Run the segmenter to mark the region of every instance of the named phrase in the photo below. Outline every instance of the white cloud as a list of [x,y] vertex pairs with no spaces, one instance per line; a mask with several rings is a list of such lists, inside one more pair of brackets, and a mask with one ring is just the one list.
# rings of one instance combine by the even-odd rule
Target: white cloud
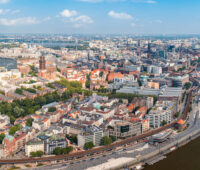
[[22,12],[19,10],[15,10],[11,11],[11,14],[16,14]]
[[162,24],[164,22],[162,20],[158,19],[156,20],[150,20],[149,23],[152,24]]
[[85,15],[78,15],[78,12],[74,10],[70,10],[66,9],[60,13],[61,14],[57,16],[57,17],[61,16],[65,18],[67,18],[67,20],[65,21],[73,23],[73,26],[76,28],[78,28],[84,25],[93,23],[93,21],[89,16]]
[[71,10],[71,11],[67,9],[66,9],[60,13],[61,15],[61,16],[69,18],[74,16],[78,15],[78,12],[74,10]]
[[133,21],[131,24],[132,27],[135,27],[136,25]]
[[93,3],[106,2],[127,2],[128,1],[136,3],[143,3],[154,4],[158,2],[154,0],[80,0],[78,1],[85,2]]
[[0,25],[9,26],[25,25],[27,25],[38,24],[42,22],[37,19],[33,17],[26,17],[24,18],[9,19],[5,18],[0,18]]
[[8,14],[12,15],[16,14],[20,12],[20,10],[16,10],[4,9],[0,9],[0,15],[3,15]]
[[148,0],[144,2],[146,3],[153,4],[158,3],[156,1],[152,0]]
[[143,3],[152,4],[156,4],[158,2],[154,0],[132,0],[132,2],[137,3]]
[[132,16],[126,13],[118,13],[114,11],[110,11],[108,14],[109,16],[117,19],[132,19]]
[[2,4],[5,4],[9,2],[11,0],[0,0],[1,5]]
[[75,24],[73,26],[77,28],[78,28],[86,24],[90,24],[94,22],[93,21],[89,16],[85,15],[80,15],[80,16],[73,18],[70,19],[70,23],[71,22]]
[[89,2],[94,3],[103,2],[105,0],[81,0],[79,1],[85,2]]

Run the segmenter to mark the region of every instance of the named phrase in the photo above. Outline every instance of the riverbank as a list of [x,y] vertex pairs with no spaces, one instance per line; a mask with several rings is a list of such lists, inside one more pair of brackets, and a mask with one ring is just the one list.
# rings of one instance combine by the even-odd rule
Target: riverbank
[[[139,164],[145,165],[149,162],[155,161],[154,164],[156,161],[152,159],[160,156],[162,157],[171,154],[169,153],[173,153],[175,147],[177,149],[182,147],[184,146],[195,139],[197,139],[200,135],[200,128],[199,113],[197,113],[195,119],[194,123],[191,127],[184,131],[178,134],[177,135],[175,138],[169,140],[168,143],[164,144],[160,144],[159,146],[154,148],[150,148],[138,154],[137,158],[133,163],[133,161],[126,164],[120,166],[118,169],[121,169],[125,167],[129,167],[131,168]],[[158,159],[157,159],[158,161],[160,160]],[[150,166],[145,167],[146,168]],[[163,161],[165,160],[164,158]],[[162,167],[161,169],[163,170]],[[173,149],[171,149],[172,147]],[[178,157],[177,159],[179,159]],[[153,168],[152,170],[154,170]],[[199,170],[200,168],[198,169]]]
[[152,165],[145,166],[144,170],[184,170],[199,170],[200,168],[200,162],[199,158],[200,152],[200,137],[199,137],[194,140],[183,146],[168,154],[166,159],[160,161]]

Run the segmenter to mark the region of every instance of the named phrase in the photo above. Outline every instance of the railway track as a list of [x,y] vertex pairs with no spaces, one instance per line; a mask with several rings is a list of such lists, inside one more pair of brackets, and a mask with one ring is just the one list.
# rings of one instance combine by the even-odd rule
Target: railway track
[[77,159],[82,157],[87,156],[94,154],[103,153],[101,152],[109,151],[118,147],[126,145],[131,143],[142,139],[153,135],[158,133],[162,131],[172,127],[181,119],[187,119],[189,108],[192,96],[192,89],[187,96],[187,101],[184,112],[183,113],[181,117],[177,120],[169,124],[157,129],[151,131],[138,136],[131,137],[123,140],[119,142],[116,142],[112,144],[105,146],[100,147],[85,151],[70,154],[58,156],[45,157],[39,158],[32,158],[14,159],[10,159],[0,160],[0,164],[14,164],[25,163],[44,162],[52,161],[65,160],[70,160]]

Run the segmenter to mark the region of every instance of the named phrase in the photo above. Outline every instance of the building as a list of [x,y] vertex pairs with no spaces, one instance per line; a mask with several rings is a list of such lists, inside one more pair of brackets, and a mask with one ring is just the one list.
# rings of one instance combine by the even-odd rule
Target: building
[[189,75],[187,74],[183,75],[176,75],[170,78],[172,79],[172,83],[173,87],[182,87],[186,84],[185,83],[189,82]]
[[44,143],[44,153],[47,154],[53,154],[54,149],[58,147],[62,148],[66,148],[67,146],[67,139],[63,136],[59,134],[60,135],[53,135],[49,137],[50,136],[39,136],[38,138],[42,140]]
[[45,70],[46,68],[46,61],[44,56],[41,56],[39,62],[39,69],[41,70]]
[[94,142],[92,143],[96,146],[99,146],[101,143],[102,138],[105,136],[109,136],[109,133],[108,132],[104,132],[103,129],[101,129],[95,126],[88,126],[86,127],[85,127],[82,133],[78,134],[77,138],[78,140],[78,146],[80,147],[84,147],[85,143],[92,142]]
[[2,129],[5,125],[10,124],[10,118],[6,115],[1,115],[0,113],[0,129]]
[[25,148],[25,152],[28,157],[32,156],[29,154],[32,152],[43,151],[44,153],[44,144],[42,140],[36,139],[34,139],[26,143]]
[[135,122],[131,123],[133,122],[124,121],[118,120],[120,121],[115,121],[113,125],[112,124],[112,128],[110,128],[109,133],[110,136],[114,136],[118,138],[125,138],[133,136],[137,136],[137,135],[141,134],[141,123],[139,121]]
[[149,121],[150,127],[155,128],[159,128],[159,127],[169,123],[171,122],[173,115],[174,113],[175,115],[176,109],[176,103],[172,101],[158,101],[156,104],[149,113],[147,117],[148,117]]

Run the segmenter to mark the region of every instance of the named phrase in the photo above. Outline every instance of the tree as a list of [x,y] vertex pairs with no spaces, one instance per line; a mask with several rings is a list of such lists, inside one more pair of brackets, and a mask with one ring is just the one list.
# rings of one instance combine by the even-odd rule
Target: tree
[[10,135],[14,135],[18,130],[22,129],[22,126],[18,124],[10,128],[9,133]]
[[114,136],[110,136],[110,137],[112,140],[112,142],[114,142],[118,139]]
[[31,127],[32,127],[32,122],[35,121],[31,118],[29,118],[28,120],[27,118],[26,125],[26,126]]
[[72,136],[67,135],[66,136],[70,141],[71,144],[77,144],[77,135],[70,135]]
[[168,121],[164,120],[161,122],[162,126],[163,126],[167,124],[167,122]]
[[56,107],[50,107],[48,110],[48,112],[55,112],[56,111]]
[[71,153],[69,152],[73,151],[73,147],[72,146],[68,146],[70,147],[64,148],[57,147],[53,150],[53,154],[57,155],[61,155]]
[[93,148],[94,146],[93,142],[88,142],[84,144],[84,149],[88,150],[89,149]]
[[1,145],[5,137],[5,134],[0,134],[0,143]]
[[102,70],[99,74],[100,77],[103,77],[104,73]]
[[36,157],[36,152],[30,152],[30,156],[32,157]]
[[180,114],[180,112],[177,112],[174,116],[176,119]]
[[188,83],[185,83],[184,87],[186,88],[187,91],[191,86],[191,83],[190,82],[186,82]]
[[71,146],[70,146],[66,148],[67,153],[69,153],[73,151],[73,147]]
[[16,93],[21,95],[23,92],[23,90],[18,88],[15,90],[15,94]]
[[45,154],[44,153],[43,151],[37,151],[35,152],[30,152],[31,157],[41,157]]
[[190,106],[189,108],[189,112],[191,112],[192,111],[192,107]]
[[142,85],[142,83],[139,79],[138,81],[138,86],[141,87]]
[[61,153],[61,148],[60,147],[56,147],[53,151],[53,154],[58,155],[62,154]]
[[42,151],[37,151],[36,153],[37,157],[42,157],[44,154],[44,152]]
[[112,143],[112,139],[110,137],[106,136],[103,137],[101,143],[102,141],[102,145],[108,145]]
[[86,88],[90,88],[90,81],[88,80],[86,80],[86,84],[85,82]]

